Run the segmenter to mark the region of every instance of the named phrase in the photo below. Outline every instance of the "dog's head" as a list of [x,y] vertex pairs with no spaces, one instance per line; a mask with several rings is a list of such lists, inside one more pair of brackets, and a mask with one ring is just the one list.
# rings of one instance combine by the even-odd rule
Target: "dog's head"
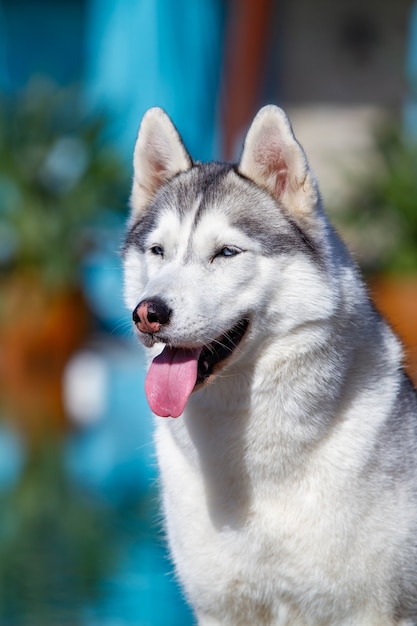
[[134,177],[131,201],[132,209],[124,251],[126,301],[133,314],[134,327],[141,342],[148,347],[159,343],[164,350],[154,361],[148,373],[146,388],[151,407],[158,415],[180,415],[191,392],[210,379],[227,364],[238,363],[250,358],[257,344],[279,337],[286,337],[303,325],[329,317],[333,305],[324,276],[326,262],[323,243],[326,227],[315,182],[302,149],[296,140],[285,114],[277,107],[267,106],[258,113],[247,134],[241,159],[237,166],[214,163],[193,163],[169,117],[159,108],[150,109],[144,116],[138,135],[134,157]]

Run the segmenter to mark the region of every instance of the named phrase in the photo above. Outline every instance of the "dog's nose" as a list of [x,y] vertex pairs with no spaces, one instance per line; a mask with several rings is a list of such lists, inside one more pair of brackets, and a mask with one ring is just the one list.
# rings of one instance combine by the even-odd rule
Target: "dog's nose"
[[162,299],[155,296],[154,298],[142,300],[133,312],[132,317],[135,324],[140,331],[145,333],[152,334],[158,332],[162,325],[166,325],[169,321],[172,311]]

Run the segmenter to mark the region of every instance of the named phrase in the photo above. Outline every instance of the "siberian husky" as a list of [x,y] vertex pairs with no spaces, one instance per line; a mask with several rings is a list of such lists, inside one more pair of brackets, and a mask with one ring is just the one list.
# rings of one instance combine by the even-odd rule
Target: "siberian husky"
[[167,534],[176,570],[200,626],[327,626],[406,626],[417,623],[417,405],[415,392],[402,367],[402,348],[395,335],[373,307],[354,263],[324,215],[315,179],[283,111],[272,105],[260,110],[248,131],[239,165],[193,162],[168,116],[158,107],[147,111],[142,122],[135,149],[131,215],[124,250],[126,302],[132,311],[135,331],[152,358],[144,386],[150,407],[157,416],[156,439]]

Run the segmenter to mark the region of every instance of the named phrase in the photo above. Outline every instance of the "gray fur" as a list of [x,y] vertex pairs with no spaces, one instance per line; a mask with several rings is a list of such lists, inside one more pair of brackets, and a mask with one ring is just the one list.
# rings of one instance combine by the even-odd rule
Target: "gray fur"
[[[401,344],[372,304],[354,261],[324,215],[314,176],[283,112],[270,106],[259,112],[247,135],[239,165],[192,164],[169,118],[159,110],[148,112],[139,133],[136,151],[132,216],[124,250],[126,301],[132,310],[145,298],[162,299],[172,312],[168,322],[151,334],[135,328],[141,342],[158,354],[166,344],[173,353],[208,349],[242,320],[249,320],[245,335],[226,361],[218,363],[210,377],[190,390],[178,419],[156,419],[156,439],[166,527],[176,570],[201,626],[412,626],[417,624],[417,395],[403,368]],[[151,394],[162,390],[155,379],[149,397],[156,415],[165,415]],[[234,249],[237,254],[221,255],[222,247]],[[155,171],[152,163],[164,164],[164,169]]]
[[232,164],[214,163],[197,163],[187,172],[180,174],[159,189],[142,219],[134,223],[127,234],[124,249],[134,244],[143,253],[147,236],[154,228],[161,210],[171,207],[183,218],[193,209],[197,198],[201,196],[199,207],[195,211],[194,223],[196,227],[203,214],[209,212],[212,207],[222,205],[232,189],[234,201],[231,205],[224,204],[224,211],[230,218],[230,222],[236,225],[253,238],[258,240],[262,247],[263,253],[267,255],[290,254],[300,249],[310,251],[313,256],[320,257],[319,249],[306,233],[288,218],[283,211],[277,210],[276,202],[272,198],[267,203],[264,193],[253,183],[240,176]]

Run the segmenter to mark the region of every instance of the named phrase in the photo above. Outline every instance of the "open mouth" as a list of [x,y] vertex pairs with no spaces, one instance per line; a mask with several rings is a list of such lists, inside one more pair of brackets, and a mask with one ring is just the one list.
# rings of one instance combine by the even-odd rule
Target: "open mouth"
[[148,402],[154,413],[162,417],[177,417],[182,414],[188,400],[195,387],[205,382],[211,375],[219,364],[225,361],[234,351],[240,343],[247,330],[249,323],[249,319],[242,319],[228,331],[203,348],[174,347],[167,344],[162,353],[155,357],[149,369],[145,382],[145,391]]
[[249,319],[242,319],[231,329],[203,348],[198,360],[197,377],[196,384],[203,383],[213,372],[215,366],[228,358],[240,343],[248,327],[249,323]]

